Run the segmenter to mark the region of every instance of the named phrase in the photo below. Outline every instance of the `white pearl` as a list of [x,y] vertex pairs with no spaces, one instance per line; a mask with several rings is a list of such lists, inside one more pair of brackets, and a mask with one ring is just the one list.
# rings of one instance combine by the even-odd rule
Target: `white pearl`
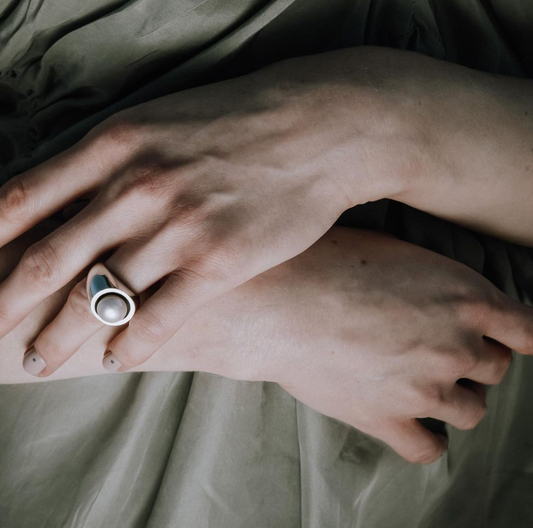
[[114,294],[110,294],[104,296],[98,303],[96,309],[99,316],[105,321],[111,323],[117,322],[125,318],[128,311],[128,303],[121,297]]

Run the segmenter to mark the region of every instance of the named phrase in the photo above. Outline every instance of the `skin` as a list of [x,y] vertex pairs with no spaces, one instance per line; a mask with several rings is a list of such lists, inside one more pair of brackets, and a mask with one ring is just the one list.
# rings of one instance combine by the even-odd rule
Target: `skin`
[[[460,429],[475,428],[486,412],[484,385],[500,383],[512,361],[509,346],[525,354],[533,354],[533,309],[508,298],[483,277],[460,263],[384,234],[364,230],[335,227],[304,253],[270,270],[196,311],[155,356],[133,370],[206,371],[236,379],[274,381],[307,405],[383,440],[408,461],[430,464],[445,451],[444,439],[423,427],[416,418],[430,417],[442,420]],[[98,359],[115,329],[106,326],[89,339],[64,367],[45,379],[28,375],[20,366],[21,352],[37,331],[61,309],[72,285],[66,285],[0,341],[1,383],[33,382],[106,373]],[[0,250],[0,274],[7,275],[26,246],[54,225],[45,225]],[[80,311],[75,324],[83,324],[85,315]],[[463,378],[471,381],[466,387],[456,382]]]
[[[165,276],[164,286],[144,302],[131,324],[108,344],[115,364],[122,372],[145,361],[162,346],[197,308],[268,269],[304,251],[329,229],[339,215],[350,206],[388,196],[463,224],[522,241],[531,241],[533,179],[527,177],[523,164],[532,162],[533,130],[525,109],[533,105],[530,82],[498,77],[395,50],[357,48],[281,62],[247,76],[163,97],[121,112],[92,130],[83,140],[55,158],[10,180],[0,191],[0,241],[3,245],[36,223],[84,195],[92,199],[86,208],[64,225],[28,249],[11,275],[0,286],[0,335],[5,335],[26,315],[95,260],[103,260],[112,273],[134,292],[142,292]],[[75,306],[86,296],[84,281],[79,282],[58,318],[33,344],[47,366],[41,375],[50,375],[101,327],[91,319],[72,332]]]
[[[0,244],[6,244],[78,198],[89,197],[90,204],[64,224],[29,246],[0,286],[0,336],[7,336],[24,318],[65,288],[71,290],[60,312],[32,342],[47,365],[39,376],[50,376],[103,328],[89,313],[83,278],[94,261],[99,259],[133,291],[146,292],[140,309],[126,329],[108,335],[107,345],[123,371],[141,365],[164,347],[191,315],[254,278],[303,252],[324,235],[343,210],[359,203],[389,197],[482,231],[523,243],[531,243],[533,183],[525,168],[532,160],[533,130],[527,108],[532,107],[531,82],[489,75],[406,52],[371,48],[359,48],[285,61],[244,77],[160,98],[124,111],[96,127],[83,140],[57,157],[12,179],[0,189]],[[464,324],[461,314],[454,311],[436,345],[429,337],[436,319],[425,321],[428,333],[408,344],[417,351],[435,348],[457,361],[447,344],[456,325]],[[395,448],[401,428],[379,429],[383,415],[368,414],[382,436]],[[514,337],[497,334],[506,345],[528,354],[528,325],[521,321],[522,342],[513,345]],[[373,320],[381,325],[374,335],[387,344],[386,322],[375,309]],[[326,414],[337,414],[327,398],[312,403]],[[307,401],[289,381],[279,380],[283,387]],[[422,430],[401,430],[424,453],[414,439]],[[499,348],[493,342],[483,345],[484,355]],[[470,354],[483,355],[472,339]],[[372,426],[363,424],[360,428],[370,432]],[[417,298],[419,306],[429,301]]]

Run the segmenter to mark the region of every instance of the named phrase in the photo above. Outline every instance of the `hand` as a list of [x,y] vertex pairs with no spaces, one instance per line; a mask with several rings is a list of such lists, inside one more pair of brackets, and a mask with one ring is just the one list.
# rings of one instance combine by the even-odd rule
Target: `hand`
[[338,419],[384,441],[408,461],[426,463],[435,461],[444,451],[442,439],[425,428],[416,418],[430,417],[444,421],[459,429],[471,429],[480,422],[487,411],[484,386],[501,382],[511,362],[511,348],[525,354],[533,355],[533,309],[510,299],[483,277],[464,265],[435,253],[388,236],[362,230],[335,228],[303,254],[242,286],[243,295],[237,290],[202,314],[209,321],[221,315],[235,319],[216,333],[221,344],[211,353],[203,354],[199,368],[242,379],[276,381],[297,399],[324,414]]
[[[10,180],[0,190],[0,244],[4,244],[80,197],[88,197],[91,203],[68,222],[32,246],[24,254],[19,264],[0,286],[0,337],[10,331],[32,310],[95,261],[104,259],[106,266],[134,292],[143,292],[164,278],[164,285],[142,305],[129,326],[108,345],[123,372],[145,361],[170,338],[197,308],[266,270],[302,252],[317,240],[353,202],[346,189],[357,179],[360,203],[385,195],[385,187],[367,171],[365,165],[371,143],[383,157],[383,146],[391,143],[390,130],[384,136],[367,134],[375,120],[370,103],[375,91],[348,85],[342,55],[288,61],[248,76],[168,96],[125,110],[92,130],[81,142],[49,161]],[[83,279],[73,290],[62,312],[33,344],[47,367],[39,375],[50,376],[102,326],[91,316]],[[357,94],[357,109],[352,103]]]
[[[382,234],[367,231],[334,227],[309,249],[297,257],[266,272],[198,310],[156,354],[132,371],[206,371],[236,379],[276,381],[294,396],[315,409],[383,440],[409,461],[431,463],[443,453],[443,440],[424,428],[416,418],[433,416],[463,430],[476,426],[486,411],[483,385],[501,382],[512,360],[508,347],[533,355],[533,310],[505,296],[484,278],[463,265],[429,251]],[[68,286],[46,307],[40,307],[30,317],[0,341],[0,383],[24,382],[102,374],[103,368],[98,358],[116,328],[106,327],[92,337],[68,363],[49,378],[31,377],[21,369],[20,355],[33,333],[58,311],[69,291]],[[0,251],[0,267],[6,259],[3,247]],[[472,380],[465,386],[456,383],[458,379]]]

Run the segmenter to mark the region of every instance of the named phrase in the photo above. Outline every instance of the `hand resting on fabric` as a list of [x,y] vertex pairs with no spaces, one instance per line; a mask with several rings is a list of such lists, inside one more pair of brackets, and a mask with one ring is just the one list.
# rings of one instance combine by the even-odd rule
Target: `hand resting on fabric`
[[[249,279],[305,250],[327,231],[345,208],[371,200],[391,197],[441,217],[523,243],[532,243],[533,221],[529,198],[532,194],[533,95],[530,81],[491,75],[399,50],[361,47],[283,61],[246,76],[165,96],[122,111],[93,129],[82,141],[54,158],[10,180],[0,190],[0,245],[8,242],[38,222],[86,194],[92,202],[73,219],[28,249],[13,273],[0,284],[0,337],[10,331],[20,320],[89,265],[107,254],[106,266],[131,289],[140,293],[166,275],[169,279],[138,311],[130,325],[107,345],[122,371],[144,362],[170,338],[193,311]],[[102,326],[94,319],[75,325],[77,305],[88,304],[84,281],[79,281],[54,325],[34,345],[47,367],[41,374],[50,374]]]
[[[428,463],[438,458],[444,450],[443,440],[422,426],[416,418],[433,417],[461,429],[474,428],[486,412],[483,384],[500,383],[512,361],[508,347],[533,355],[533,309],[507,297],[482,276],[455,261],[384,234],[363,230],[334,227],[304,253],[270,270],[198,310],[154,356],[131,371],[206,371],[236,379],[275,381],[296,398],[315,409],[383,440],[409,461]],[[63,367],[47,378],[32,377],[23,370],[21,359],[27,345],[62,306],[76,277],[0,341],[0,383],[34,382],[107,373],[101,365],[101,354],[116,328],[106,327],[94,335]],[[0,250],[0,278],[10,272],[27,246],[57,225],[48,221]],[[467,387],[455,382],[462,378],[472,380]],[[87,314],[79,311],[80,323]]]

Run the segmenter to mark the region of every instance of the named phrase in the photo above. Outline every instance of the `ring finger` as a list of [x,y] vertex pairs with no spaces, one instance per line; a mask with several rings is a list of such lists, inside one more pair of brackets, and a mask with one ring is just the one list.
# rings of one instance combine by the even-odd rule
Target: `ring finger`
[[[41,377],[49,376],[71,357],[84,343],[105,326],[93,316],[86,290],[86,277],[72,289],[64,306],[54,320],[48,324],[28,349],[24,357],[23,364],[25,370],[31,374]],[[138,239],[135,243],[126,243],[118,248],[105,264],[111,274],[126,284],[134,291],[139,293],[141,304],[159,288],[158,281],[172,271],[172,259],[157,258],[158,255],[168,253],[169,246],[176,247],[175,234],[163,231],[142,244]],[[122,326],[111,336],[110,340],[126,327]],[[76,328],[76,332],[72,332],[72,328]],[[64,337],[69,336],[68,341]]]

